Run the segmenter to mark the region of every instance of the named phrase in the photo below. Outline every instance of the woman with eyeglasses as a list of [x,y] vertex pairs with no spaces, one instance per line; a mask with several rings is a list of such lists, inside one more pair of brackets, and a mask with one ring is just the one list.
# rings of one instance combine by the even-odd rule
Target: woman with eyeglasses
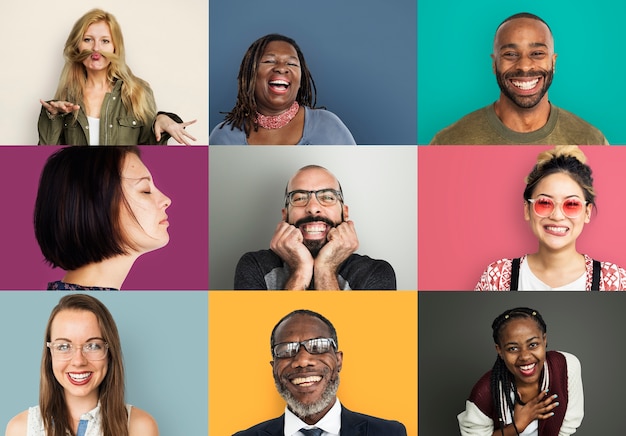
[[6,436],[158,436],[158,428],[154,419],[146,412],[125,403],[124,390],[124,372],[120,339],[116,325],[108,309],[98,300],[88,295],[72,294],[63,297],[52,311],[46,327],[42,358],[39,404],[15,416],[7,425]]
[[462,436],[567,436],[575,433],[582,422],[584,414],[584,401],[580,362],[573,354],[557,351],[547,351],[547,326],[539,312],[531,308],[519,307],[501,313],[492,323],[492,333],[497,355],[494,365],[474,386],[466,403],[466,409],[457,416]]
[[539,153],[536,164],[526,179],[526,187],[524,191],[524,217],[538,241],[538,251],[515,259],[501,259],[488,266],[476,286],[476,291],[501,290],[626,290],[626,271],[613,263],[598,261],[577,251],[576,242],[584,227],[590,221],[596,194],[593,187],[592,170],[586,163],[586,155],[576,146],[557,146],[553,149]]

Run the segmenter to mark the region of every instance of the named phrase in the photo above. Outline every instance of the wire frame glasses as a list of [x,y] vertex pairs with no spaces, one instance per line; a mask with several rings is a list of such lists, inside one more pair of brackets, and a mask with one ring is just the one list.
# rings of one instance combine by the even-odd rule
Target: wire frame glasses
[[67,342],[47,342],[46,345],[51,351],[53,358],[60,360],[71,360],[73,357],[76,351],[80,349],[84,357],[88,360],[93,361],[102,360],[107,357],[108,349],[108,345],[105,341],[97,340],[80,345]]

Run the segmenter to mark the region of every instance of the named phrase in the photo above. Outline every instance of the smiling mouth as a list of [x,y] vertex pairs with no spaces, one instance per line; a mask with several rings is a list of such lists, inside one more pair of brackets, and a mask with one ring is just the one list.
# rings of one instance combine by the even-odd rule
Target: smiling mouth
[[269,81],[269,86],[272,88],[283,91],[287,90],[291,84],[287,81],[283,80],[271,80],[273,81]]
[[322,380],[322,376],[310,376],[306,377],[297,377],[290,380],[291,383],[297,386],[306,387],[311,386],[318,382]]
[[326,223],[322,222],[311,222],[300,225],[299,228],[304,238],[312,238],[316,239],[325,236],[326,233],[329,227]]
[[71,383],[77,385],[82,385],[87,383],[91,377],[93,373],[91,372],[84,372],[80,373],[67,373]]
[[537,364],[535,363],[531,363],[533,364],[523,365],[519,366],[520,372],[524,375],[528,376],[533,374]]
[[539,81],[539,77],[538,77],[533,80],[525,81],[524,81],[512,79],[510,81],[511,84],[517,88],[521,90],[526,91],[533,89],[538,83]]
[[569,227],[555,226],[545,226],[545,228],[548,232],[559,235],[564,235],[569,231]]

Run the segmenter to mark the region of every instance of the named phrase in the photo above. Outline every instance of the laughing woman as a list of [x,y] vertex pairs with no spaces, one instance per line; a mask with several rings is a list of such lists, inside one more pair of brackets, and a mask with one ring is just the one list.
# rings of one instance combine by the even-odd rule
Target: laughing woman
[[538,251],[516,259],[502,259],[492,263],[482,275],[475,291],[502,290],[626,290],[626,271],[611,262],[601,262],[577,251],[576,242],[584,227],[590,220],[596,196],[593,186],[592,172],[582,151],[576,146],[558,146],[553,149],[540,153],[535,166],[526,179],[527,184],[524,193],[524,217],[538,241]]
[[582,422],[584,414],[584,401],[580,361],[573,355],[565,352],[547,351],[547,326],[539,312],[530,308],[520,307],[503,312],[492,322],[492,332],[497,355],[493,368],[476,383],[466,403],[466,410],[458,415],[461,436],[566,436],[573,434]]
[[256,40],[249,48],[242,61],[238,76],[238,93],[235,107],[226,115],[225,120],[214,128],[209,139],[210,145],[354,145],[355,142],[349,130],[336,115],[326,110],[316,108],[316,87],[301,50],[293,39],[277,34],[270,34]]
[[88,295],[72,294],[62,298],[50,315],[46,329],[42,356],[39,404],[15,416],[7,425],[5,436],[158,436],[158,428],[154,419],[146,412],[125,403],[124,371],[120,339],[116,325],[108,309],[98,300]]

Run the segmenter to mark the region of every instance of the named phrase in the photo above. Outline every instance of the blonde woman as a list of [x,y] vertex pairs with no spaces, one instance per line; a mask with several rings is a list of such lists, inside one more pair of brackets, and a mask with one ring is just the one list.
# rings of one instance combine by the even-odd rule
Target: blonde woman
[[93,9],[85,14],[76,22],[67,39],[64,50],[65,63],[54,99],[49,101],[40,100],[42,107],[38,123],[39,144],[66,145],[119,145],[166,144],[171,135],[177,142],[187,144],[194,139],[184,128],[197,120],[183,122],[176,114],[157,112],[153,93],[147,82],[135,76],[126,64],[124,43],[120,25],[112,14],[99,9]]

